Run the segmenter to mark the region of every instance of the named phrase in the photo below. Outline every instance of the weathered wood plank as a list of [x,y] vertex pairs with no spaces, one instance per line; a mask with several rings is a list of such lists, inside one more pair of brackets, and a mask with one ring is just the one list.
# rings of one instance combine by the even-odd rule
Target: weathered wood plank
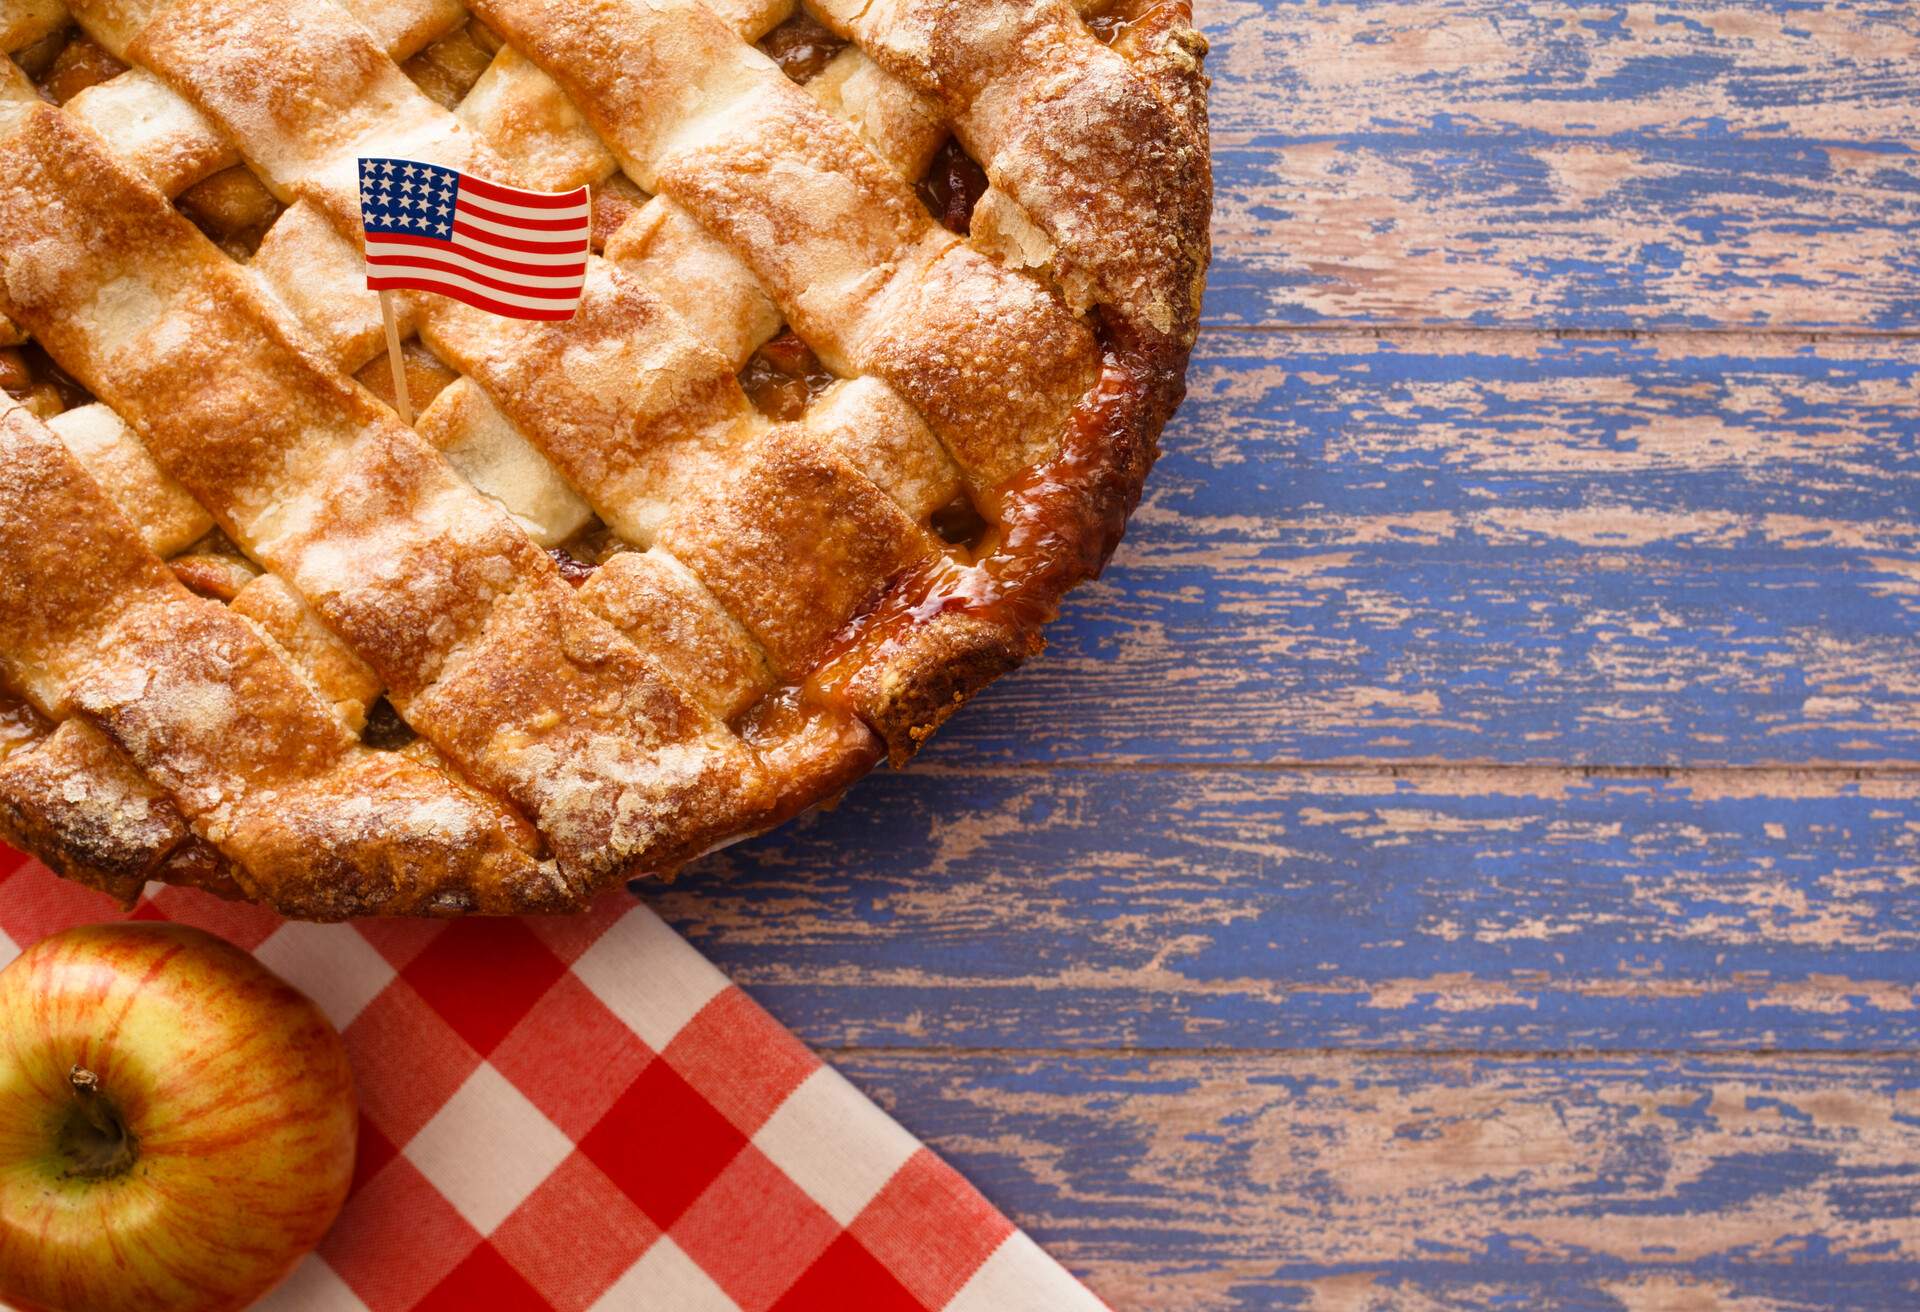
[[1214,127],[1227,132],[1258,130],[1281,98],[1291,126],[1328,135],[1365,123],[1401,126],[1444,118],[1469,126],[1599,134],[1677,128],[1691,135],[1716,132],[1757,139],[1920,140],[1920,28],[1910,6],[1890,0],[1641,0],[1605,5],[1452,0],[1444,4],[1382,0],[1197,0],[1196,13],[1213,46],[1211,114]]
[[910,1053],[834,1053],[835,1063],[947,1156],[1122,1312],[1195,1312],[1279,1308],[1375,1312],[1505,1309],[1641,1312],[1785,1312],[1789,1309],[1906,1312],[1920,1302],[1920,1063],[1911,1058],[1482,1060],[1300,1054],[1153,1056]]
[[1108,577],[1071,597],[1047,655],[995,688],[946,728],[929,757],[948,763],[1113,759],[1164,761],[1459,760],[1619,764],[1920,763],[1920,340],[1808,342],[1722,335],[1561,341],[1534,334],[1217,332],[1203,336],[1186,403]]
[[1213,43],[1217,258],[1205,316],[1210,323],[1437,322],[1555,326],[1920,327],[1920,11],[1906,4],[1803,4],[1793,0],[1588,6],[1472,0],[1442,5],[1339,0],[1217,0],[1200,11]]
[[1920,776],[1861,780],[1755,771],[1699,772],[1679,779],[1590,777],[1547,769],[1443,772],[1053,769],[884,773],[862,782],[837,809],[708,859],[647,900],[811,1043],[965,1047],[1397,1047],[1426,1050],[1900,1049],[1920,1046]]

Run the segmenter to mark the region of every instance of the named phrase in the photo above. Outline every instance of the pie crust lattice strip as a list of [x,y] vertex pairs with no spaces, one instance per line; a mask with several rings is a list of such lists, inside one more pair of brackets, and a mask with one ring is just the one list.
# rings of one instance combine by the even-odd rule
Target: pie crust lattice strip
[[[191,884],[303,917],[565,911],[622,878],[661,872],[833,796],[886,755],[901,763],[970,694],[1032,654],[1062,594],[1110,555],[1183,388],[1206,266],[1210,196],[1202,41],[1175,0],[677,0],[0,0],[0,641],[0,833],[72,877],[129,900],[149,879]],[[507,320],[428,294],[399,293],[416,425],[392,412],[379,307],[361,278],[358,157],[396,154],[539,189],[593,187],[596,248],[578,315],[563,324]]]

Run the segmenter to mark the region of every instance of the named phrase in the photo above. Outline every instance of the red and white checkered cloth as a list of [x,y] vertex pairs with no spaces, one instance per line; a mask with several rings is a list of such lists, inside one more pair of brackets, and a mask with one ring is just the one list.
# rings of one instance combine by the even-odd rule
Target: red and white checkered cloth
[[[187,890],[161,888],[132,914],[194,923],[236,942],[315,999],[343,1032],[359,1078],[363,1120],[354,1190],[336,1227],[309,1261],[260,1306],[278,1312],[586,1312],[1075,1312],[1103,1305],[955,1172],[809,1051],[649,910],[618,894],[583,916],[542,920],[372,921],[326,927],[296,923]],[[0,847],[0,962],[56,929],[118,917],[107,901]]]

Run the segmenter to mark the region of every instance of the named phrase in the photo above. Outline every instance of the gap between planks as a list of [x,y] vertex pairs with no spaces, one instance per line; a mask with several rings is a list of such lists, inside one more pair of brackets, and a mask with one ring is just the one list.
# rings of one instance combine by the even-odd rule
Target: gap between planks
[[1414,335],[1534,336],[1548,340],[1619,341],[1745,338],[1815,346],[1826,342],[1889,343],[1920,340],[1920,329],[1843,329],[1769,328],[1762,326],[1594,328],[1439,320],[1357,324],[1333,320],[1297,323],[1233,323],[1202,320],[1200,331],[1205,334],[1280,334],[1385,339]]
[[1771,1058],[1858,1061],[1911,1062],[1920,1048],[1877,1048],[1843,1049],[1760,1046],[1737,1048],[1696,1048],[1674,1047],[1490,1049],[1456,1047],[1280,1046],[1125,1046],[1107,1047],[911,1045],[848,1044],[844,1045],[809,1044],[814,1052],[828,1058],[899,1057],[940,1060],[978,1060],[992,1058],[1079,1060],[1238,1059],[1275,1058],[1362,1058],[1369,1061],[1413,1063],[1462,1060],[1506,1064],[1546,1061],[1629,1061],[1637,1059],[1684,1059],[1719,1063]]
[[1063,771],[1100,773],[1291,774],[1333,773],[1395,779],[1417,779],[1469,774],[1492,774],[1518,780],[1532,777],[1544,780],[1591,779],[1679,781],[1736,778],[1748,784],[1775,778],[1784,783],[1811,776],[1827,784],[1903,781],[1920,778],[1920,764],[1860,765],[1824,763],[1758,764],[1695,766],[1612,764],[1546,764],[1511,762],[1482,762],[1452,758],[1383,763],[1365,758],[1329,758],[1317,760],[1273,760],[1253,762],[1064,760],[972,765],[921,761],[911,767],[915,774],[951,777],[1014,776]]

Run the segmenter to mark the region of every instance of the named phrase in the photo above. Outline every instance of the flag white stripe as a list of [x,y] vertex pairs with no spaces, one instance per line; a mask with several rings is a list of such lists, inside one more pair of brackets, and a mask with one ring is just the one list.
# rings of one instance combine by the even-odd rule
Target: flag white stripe
[[[465,245],[501,259],[529,265],[550,266],[577,266],[586,259],[585,249],[573,252],[549,253],[526,252],[469,241]],[[372,233],[367,236],[367,250],[387,254],[418,254],[423,248],[402,242],[386,243],[381,239],[388,234]],[[524,276],[515,271],[495,269],[483,264],[477,264],[481,270],[502,278],[518,278]],[[441,242],[449,239],[435,238]]]
[[[425,258],[430,252],[432,259],[457,265],[476,275],[533,287],[578,287],[584,279],[584,271],[557,275],[531,274],[499,269],[468,257],[464,252],[450,248],[433,250],[410,244],[381,242],[377,235],[367,238],[368,256],[390,256],[410,261]],[[370,264],[369,269],[377,276],[386,276],[388,271],[400,266]],[[584,255],[570,257],[577,264],[584,264]]]
[[501,290],[468,278],[460,274],[424,266],[371,266],[367,273],[373,279],[403,279],[422,278],[465,288],[482,297],[502,303],[535,310],[562,310],[577,307],[579,296],[563,298],[538,298]]
[[491,216],[503,219],[577,219],[584,225],[589,217],[589,205],[584,201],[578,205],[565,208],[542,208],[518,205],[482,197],[477,194],[463,189],[458,194],[458,207],[484,211]]
[[590,226],[584,218],[572,230],[533,230],[507,222],[495,222],[473,212],[463,200],[456,210],[455,220],[472,226],[477,231],[524,241],[559,242],[571,241],[586,244]]

